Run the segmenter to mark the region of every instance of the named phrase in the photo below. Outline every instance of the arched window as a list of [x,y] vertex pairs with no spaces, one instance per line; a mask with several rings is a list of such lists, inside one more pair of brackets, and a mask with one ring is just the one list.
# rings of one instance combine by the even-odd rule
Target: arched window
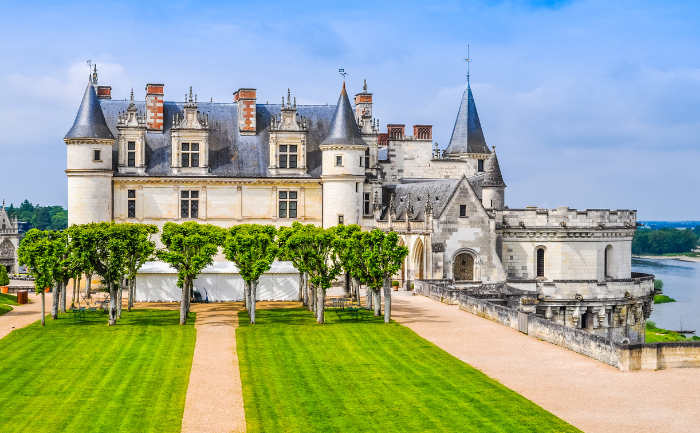
[[604,277],[611,277],[612,264],[613,254],[613,248],[611,245],[607,245],[604,251]]
[[544,277],[545,275],[545,252],[544,248],[538,248],[536,251],[536,259],[537,277]]

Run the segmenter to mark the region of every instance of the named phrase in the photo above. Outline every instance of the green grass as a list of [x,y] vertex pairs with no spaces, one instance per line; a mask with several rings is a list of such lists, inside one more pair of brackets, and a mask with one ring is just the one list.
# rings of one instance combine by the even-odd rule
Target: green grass
[[655,295],[654,298],[654,304],[660,304],[667,303],[676,302],[676,300],[666,295]]
[[0,428],[1,432],[180,432],[196,336],[193,319],[185,326],[179,326],[179,311],[134,310],[130,314],[126,310],[116,326],[108,327],[106,314],[88,315],[87,321],[75,323],[67,314],[54,321],[48,318],[43,329],[38,322],[14,331],[0,341]]
[[656,322],[652,321],[646,321],[645,342],[648,343],[665,342],[688,341],[696,341],[700,340],[700,337],[694,336],[688,338],[683,335],[670,330],[656,327]]
[[664,256],[683,256],[695,258],[700,257],[700,253],[696,252],[685,252],[683,253],[665,253],[661,255]]
[[422,338],[409,329],[396,323],[383,324],[383,319],[339,322],[334,312],[327,311],[327,325],[316,325],[311,313],[301,309],[281,309],[277,310],[257,310],[256,325],[249,325],[245,311],[240,313],[240,324],[236,336],[248,432],[461,432],[484,431],[519,432],[570,432],[579,430]]
[[0,293],[0,304],[11,305],[19,305],[17,302],[17,296],[13,295]]
[[10,311],[12,311],[13,308],[11,306],[4,304],[0,304],[0,316]]

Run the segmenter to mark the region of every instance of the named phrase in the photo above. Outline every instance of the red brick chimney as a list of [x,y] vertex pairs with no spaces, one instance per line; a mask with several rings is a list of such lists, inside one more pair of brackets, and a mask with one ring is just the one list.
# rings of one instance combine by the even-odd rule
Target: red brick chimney
[[240,135],[255,135],[257,131],[256,124],[256,89],[250,88],[241,88],[236,92],[234,94],[234,102],[236,102],[238,106],[238,123]]
[[111,86],[97,86],[97,95],[99,99],[106,99],[110,100],[111,98],[111,90],[112,90]]
[[413,132],[414,139],[427,140],[432,140],[432,125],[413,125],[414,134]]
[[162,132],[164,127],[164,110],[163,108],[164,84],[155,84],[149,83],[146,87],[146,123],[148,131],[158,131]]
[[405,133],[405,124],[390,124],[386,126],[388,131],[389,140],[403,140]]

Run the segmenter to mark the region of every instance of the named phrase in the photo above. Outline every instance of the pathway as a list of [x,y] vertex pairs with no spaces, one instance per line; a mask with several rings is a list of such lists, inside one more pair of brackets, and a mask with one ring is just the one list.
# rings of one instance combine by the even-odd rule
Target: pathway
[[422,296],[396,296],[392,298],[392,317],[451,354],[476,368],[563,419],[586,432],[700,432],[700,424],[697,417],[700,406],[700,369],[674,369],[655,371],[622,372],[607,365],[543,341],[537,340],[509,328]]
[[[23,305],[11,306],[13,310],[0,316],[0,338],[4,337],[15,329],[19,329],[41,319],[41,297],[34,292],[29,292],[28,298],[31,302]],[[52,300],[52,293],[45,293],[45,303],[46,313],[50,315]]]

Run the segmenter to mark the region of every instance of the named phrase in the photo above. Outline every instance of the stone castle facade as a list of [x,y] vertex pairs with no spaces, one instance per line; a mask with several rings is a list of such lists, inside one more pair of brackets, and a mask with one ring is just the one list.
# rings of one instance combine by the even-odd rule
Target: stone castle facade
[[10,218],[6,212],[4,199],[0,210],[0,265],[4,266],[10,276],[19,272],[18,263],[18,258],[17,254],[20,240],[19,233],[19,225],[16,217]]
[[444,280],[484,295],[519,301],[522,309],[569,326],[583,328],[619,341],[639,342],[644,340],[644,323],[653,305],[653,277],[631,273],[631,241],[637,226],[635,210],[508,208],[505,203],[505,185],[494,148],[487,147],[469,84],[465,90],[448,148],[443,151],[432,141],[432,125],[414,125],[410,136],[404,125],[389,124],[383,133],[372,114],[373,96],[364,86],[351,103],[344,84],[337,105],[297,105],[289,90],[280,104],[258,103],[255,88],[242,88],[235,92],[231,103],[200,102],[190,89],[183,103],[164,100],[164,84],[147,84],[145,100],[112,100],[110,86],[97,86],[96,72],[88,83],[76,120],[67,135],[69,224],[99,221],[133,221],[157,224],[195,220],[225,227],[242,223],[289,225],[295,221],[332,227],[338,224],[358,224],[365,229],[395,230],[410,251],[399,277],[407,288],[414,279]]

